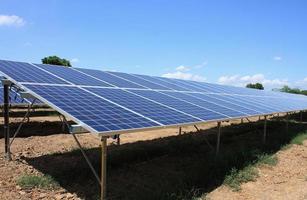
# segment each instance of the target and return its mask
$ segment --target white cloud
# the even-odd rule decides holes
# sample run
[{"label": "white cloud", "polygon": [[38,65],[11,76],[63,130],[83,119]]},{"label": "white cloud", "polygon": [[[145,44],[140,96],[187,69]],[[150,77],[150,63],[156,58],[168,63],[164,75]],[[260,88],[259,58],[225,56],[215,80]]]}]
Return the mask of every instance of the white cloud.
[{"label": "white cloud", "polygon": [[307,89],[307,77],[303,78],[305,79],[300,80],[295,83],[295,87],[297,87],[303,89]]},{"label": "white cloud", "polygon": [[282,57],[280,56],[275,56],[272,58],[276,61],[281,61],[282,59]]},{"label": "white cloud", "polygon": [[73,63],[78,63],[79,61],[79,59],[77,58],[73,58],[69,61]]},{"label": "white cloud", "polygon": [[202,82],[206,81],[206,78],[202,76],[190,73],[186,73],[179,71],[172,73],[167,73],[162,75],[162,77],[170,78],[174,78],[186,80],[190,80]]},{"label": "white cloud", "polygon": [[237,75],[227,76],[223,76],[218,79],[218,83],[227,85],[231,85],[244,87],[249,83],[261,83],[263,84],[265,88],[271,88],[278,87],[286,85],[289,85],[289,83],[287,79],[268,79],[262,74],[256,74],[254,75],[249,75],[243,76]]},{"label": "white cloud", "polygon": [[188,71],[191,69],[189,67],[181,65],[182,66],[178,66],[176,69],[176,71]]},{"label": "white cloud", "polygon": [[24,19],[18,16],[14,15],[0,15],[0,26],[14,26],[19,27],[25,25],[25,23],[26,23]]}]

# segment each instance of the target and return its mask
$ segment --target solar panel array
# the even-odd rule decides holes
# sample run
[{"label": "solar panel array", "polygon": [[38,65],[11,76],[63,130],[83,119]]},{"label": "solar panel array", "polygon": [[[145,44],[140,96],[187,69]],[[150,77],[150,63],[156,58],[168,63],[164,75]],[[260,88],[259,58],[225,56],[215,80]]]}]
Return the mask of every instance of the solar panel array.
[{"label": "solar panel array", "polygon": [[[27,104],[29,103],[28,100],[21,98],[19,94],[13,90],[11,90],[9,96],[9,100],[10,104],[14,105]],[[1,107],[4,103],[3,88],[3,86],[0,86],[0,105]]]},{"label": "solar panel array", "polygon": [[132,74],[78,68],[8,61],[0,60],[0,71],[4,76],[30,92],[40,100],[54,108],[63,114],[70,117],[90,131],[96,133],[117,133],[125,131],[148,128],[189,124],[193,124],[210,121],[215,121],[261,115],[265,115],[282,112],[298,111],[307,109],[307,97],[300,95],[294,95],[282,93],[219,85],[200,82]]}]

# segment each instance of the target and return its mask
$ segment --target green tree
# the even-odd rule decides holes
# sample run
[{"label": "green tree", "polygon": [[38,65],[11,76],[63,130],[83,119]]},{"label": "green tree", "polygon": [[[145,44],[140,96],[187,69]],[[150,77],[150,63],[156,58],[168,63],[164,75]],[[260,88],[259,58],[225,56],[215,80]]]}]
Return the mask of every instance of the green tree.
[{"label": "green tree", "polygon": [[278,89],[278,91],[283,92],[296,94],[300,94],[307,95],[307,90],[301,90],[297,88],[290,88],[290,87],[286,85],[284,86],[280,89]]},{"label": "green tree", "polygon": [[286,85],[279,90],[282,92],[290,93],[297,94],[301,94],[301,93],[300,89],[296,88],[290,88],[290,87]]},{"label": "green tree", "polygon": [[260,83],[256,83],[254,84],[250,83],[246,85],[246,88],[251,88],[255,89],[264,90],[264,86]]},{"label": "green tree", "polygon": [[64,66],[71,67],[71,65],[70,61],[63,58],[59,58],[58,56],[49,56],[42,59],[42,61],[43,65],[44,64],[61,65]]}]

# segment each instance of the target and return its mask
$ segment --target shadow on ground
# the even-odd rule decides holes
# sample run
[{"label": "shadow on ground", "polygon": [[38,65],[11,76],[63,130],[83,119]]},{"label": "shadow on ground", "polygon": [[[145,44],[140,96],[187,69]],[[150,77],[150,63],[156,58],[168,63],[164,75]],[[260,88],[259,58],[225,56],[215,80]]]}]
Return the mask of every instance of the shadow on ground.
[{"label": "shadow on ground", "polygon": [[[307,124],[300,124],[292,120],[289,124],[289,130],[287,134],[286,129],[286,123],[282,121],[271,120],[268,123],[267,145],[263,146],[262,141],[263,121],[228,126],[222,128],[221,147],[219,156],[215,159],[215,152],[214,148],[216,141],[216,129],[211,129],[195,133],[152,140],[108,147],[108,199],[126,199],[141,200],[146,199],[150,200],[159,199],[192,199],[206,193],[211,191],[222,184],[226,175],[234,168],[240,169],[256,160],[259,153],[273,153],[277,151],[292,138],[300,132],[307,129]],[[44,173],[52,176],[63,187],[72,193],[77,193],[79,197],[86,199],[99,199],[99,189],[98,185],[81,154],[78,150],[59,154],[54,154],[33,158],[25,158],[28,163]],[[100,161],[100,148],[95,148],[86,150],[88,155],[96,168],[97,172],[99,171]],[[299,117],[294,115],[290,117],[293,119]],[[207,145],[206,139],[212,146]]]}]

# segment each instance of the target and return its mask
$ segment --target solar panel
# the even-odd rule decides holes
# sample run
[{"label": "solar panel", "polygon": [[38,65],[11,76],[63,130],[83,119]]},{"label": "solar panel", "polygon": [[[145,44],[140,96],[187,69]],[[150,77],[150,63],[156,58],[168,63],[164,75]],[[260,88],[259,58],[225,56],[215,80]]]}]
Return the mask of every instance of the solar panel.
[{"label": "solar panel", "polygon": [[[13,90],[11,90],[9,94],[9,102],[14,105],[27,104],[29,103],[29,101],[22,98]],[[0,86],[0,105],[3,105],[4,101],[3,90],[3,86]]]},{"label": "solar panel", "polygon": [[218,121],[251,116],[266,115],[278,112],[287,112],[307,109],[307,97],[299,95],[293,95],[250,89],[240,88],[207,83],[141,75],[76,68],[70,68],[58,66],[35,64],[0,60],[0,71],[7,78],[32,94],[40,100],[81,125],[86,129],[94,133],[113,134],[134,130],[153,128],[164,126],[178,126],[209,121]]},{"label": "solar panel", "polygon": [[64,81],[45,72],[33,65],[28,63],[7,61],[1,60],[0,61],[0,70],[3,74],[4,76],[8,76],[15,80],[15,81],[22,82],[42,83],[61,84],[66,84],[68,83]]},{"label": "solar panel", "polygon": [[97,70],[88,69],[84,69],[78,68],[77,70],[81,71],[92,76],[104,81],[114,86],[124,88],[143,88],[145,89],[146,87],[140,85],[124,79],[118,77],[111,74],[110,73]]},{"label": "solar panel", "polygon": [[218,119],[226,119],[230,117],[216,111],[210,110],[205,108],[186,101],[169,96],[159,92],[154,91],[142,90],[131,90],[131,92],[132,92],[155,101],[186,113],[196,117],[200,119],[202,121],[208,121]]},{"label": "solar panel", "polygon": [[238,117],[248,116],[250,114],[245,113],[241,111],[232,109],[229,107],[224,106],[210,101],[209,100],[206,96],[203,96],[203,98],[197,98],[187,93],[177,92],[168,92],[164,91],[166,92],[161,92],[163,93],[186,101],[202,107],[207,109],[216,111],[226,116],[235,118]]},{"label": "solar panel", "polygon": [[123,73],[119,72],[108,72],[111,74],[125,79],[138,84],[151,89],[162,90],[170,90],[170,88],[168,88],[156,82],[151,82],[147,80],[141,78],[137,76],[130,74]]},{"label": "solar panel", "polygon": [[73,84],[78,85],[97,86],[109,87],[113,87],[113,86],[101,80],[88,75],[73,69],[69,67],[55,66],[53,65],[39,64],[35,66],[37,66],[51,73],[68,81]]},{"label": "solar panel", "polygon": [[53,106],[61,111],[66,113],[73,117],[77,121],[82,124],[86,125],[86,127],[95,132],[101,132],[116,131],[126,129],[135,129],[149,127],[160,126],[160,124],[154,121],[122,107],[110,102],[103,98],[93,94],[83,89],[77,87],[63,86],[39,85],[29,85],[25,84],[24,86],[37,94],[44,100],[48,102]]},{"label": "solar panel", "polygon": [[124,90],[118,89],[94,88],[88,88],[88,90],[106,98],[127,108],[132,109],[137,112],[145,116],[155,120],[164,125],[168,125],[175,124],[195,122],[200,120],[191,116],[166,106],[147,99],[141,97],[137,95]]},{"label": "solar panel", "polygon": [[154,77],[143,75],[134,75],[140,78],[154,83],[158,83],[164,87],[169,89],[169,90],[186,91],[191,91],[188,88],[182,87],[176,84],[172,83],[169,82],[164,80],[163,78],[159,77]]}]

